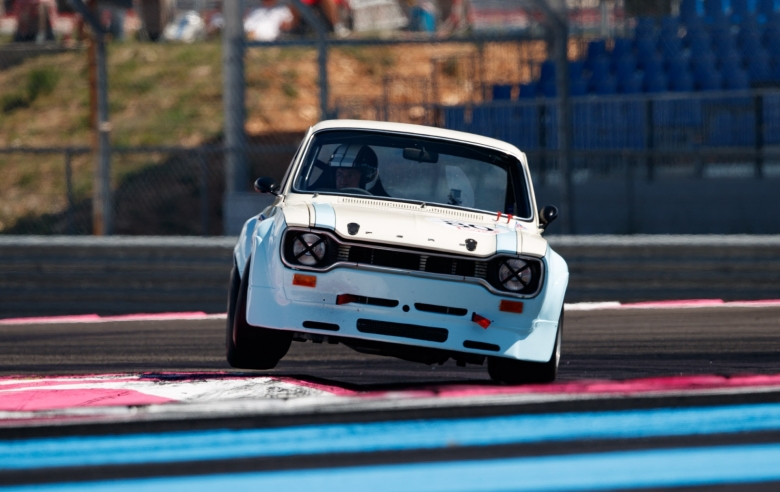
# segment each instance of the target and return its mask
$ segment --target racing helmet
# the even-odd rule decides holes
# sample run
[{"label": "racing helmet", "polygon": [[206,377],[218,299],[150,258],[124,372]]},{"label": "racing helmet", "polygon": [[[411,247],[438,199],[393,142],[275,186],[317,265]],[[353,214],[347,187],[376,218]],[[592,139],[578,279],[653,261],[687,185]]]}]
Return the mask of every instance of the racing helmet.
[{"label": "racing helmet", "polygon": [[361,172],[361,178],[360,183],[362,187],[376,179],[378,172],[378,159],[376,153],[367,145],[352,143],[354,144],[343,144],[336,148],[329,161],[329,165],[334,171],[339,168],[347,168],[356,169]]}]

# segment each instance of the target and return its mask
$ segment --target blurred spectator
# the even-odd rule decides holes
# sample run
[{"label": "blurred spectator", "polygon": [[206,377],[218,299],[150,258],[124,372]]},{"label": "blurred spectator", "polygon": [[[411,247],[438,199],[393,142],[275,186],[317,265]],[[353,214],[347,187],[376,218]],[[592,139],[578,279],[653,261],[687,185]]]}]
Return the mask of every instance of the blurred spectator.
[{"label": "blurred spectator", "polygon": [[206,34],[206,28],[205,24],[197,12],[192,10],[177,14],[173,21],[165,27],[163,34],[163,38],[168,41],[179,41],[189,43],[204,39]]},{"label": "blurred spectator", "polygon": [[248,39],[260,41],[272,41],[278,38],[282,31],[288,31],[293,27],[295,20],[292,12],[287,6],[278,4],[276,0],[262,0],[260,7],[251,11],[244,22],[244,28]]},{"label": "blurred spectator", "polygon": [[434,0],[412,0],[409,10],[410,23],[408,28],[413,31],[426,32],[431,33],[436,31],[436,20],[438,16],[438,9]]},{"label": "blurred spectator", "polygon": [[[335,34],[339,37],[345,37],[350,34],[350,30],[342,20],[342,13],[346,16],[348,11],[348,7],[345,0],[301,0],[303,4],[307,5],[324,17],[327,23]],[[301,15],[297,10],[293,10],[293,14],[295,18],[295,26],[301,25]]]},{"label": "blurred spectator", "polygon": [[54,40],[54,35],[52,25],[52,20],[57,14],[57,8],[55,0],[16,0],[12,5],[11,14],[17,17],[17,29],[14,35],[14,41],[35,41],[39,42],[47,40]]}]

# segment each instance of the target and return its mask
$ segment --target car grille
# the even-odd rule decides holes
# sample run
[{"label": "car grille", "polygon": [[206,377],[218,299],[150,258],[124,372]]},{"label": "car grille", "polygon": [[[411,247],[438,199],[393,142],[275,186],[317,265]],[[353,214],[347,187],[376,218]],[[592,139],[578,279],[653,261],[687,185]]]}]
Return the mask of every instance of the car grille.
[{"label": "car grille", "polygon": [[429,327],[416,325],[382,321],[363,319],[357,319],[357,329],[361,332],[422,340],[438,342],[443,342],[447,340],[448,336],[448,330],[443,328]]},{"label": "car grille", "polygon": [[487,274],[487,261],[475,260],[410,252],[395,251],[365,246],[343,245],[339,245],[338,260],[363,265],[369,265],[408,270],[413,270],[441,274],[467,277],[486,278]]}]

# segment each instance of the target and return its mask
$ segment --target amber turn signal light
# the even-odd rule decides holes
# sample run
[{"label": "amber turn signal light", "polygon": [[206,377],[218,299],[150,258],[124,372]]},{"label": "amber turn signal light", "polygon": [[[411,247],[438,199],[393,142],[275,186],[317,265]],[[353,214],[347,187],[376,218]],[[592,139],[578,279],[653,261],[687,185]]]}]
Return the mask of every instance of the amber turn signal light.
[{"label": "amber turn signal light", "polygon": [[523,303],[521,302],[505,300],[501,300],[500,303],[499,310],[503,312],[518,313],[518,314],[523,312]]},{"label": "amber turn signal light", "polygon": [[312,275],[294,274],[292,283],[294,285],[314,288],[316,285],[317,277]]}]

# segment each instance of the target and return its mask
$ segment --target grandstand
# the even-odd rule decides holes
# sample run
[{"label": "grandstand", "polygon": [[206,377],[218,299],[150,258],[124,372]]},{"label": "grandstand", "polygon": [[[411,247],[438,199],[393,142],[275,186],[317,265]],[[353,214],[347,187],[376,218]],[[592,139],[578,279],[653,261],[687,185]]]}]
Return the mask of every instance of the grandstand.
[{"label": "grandstand", "polygon": [[[780,88],[780,10],[776,0],[697,0],[681,0],[678,15],[659,18],[641,17],[636,19],[629,36],[606,39],[589,39],[584,55],[569,62],[570,93],[572,97],[573,150],[621,149],[693,149],[711,147],[756,148],[780,144],[780,92],[772,88]],[[541,63],[536,79],[520,85],[492,85],[492,102],[468,106],[443,108],[444,126],[504,139],[528,150],[557,148],[557,122],[555,61],[547,60]]]}]

